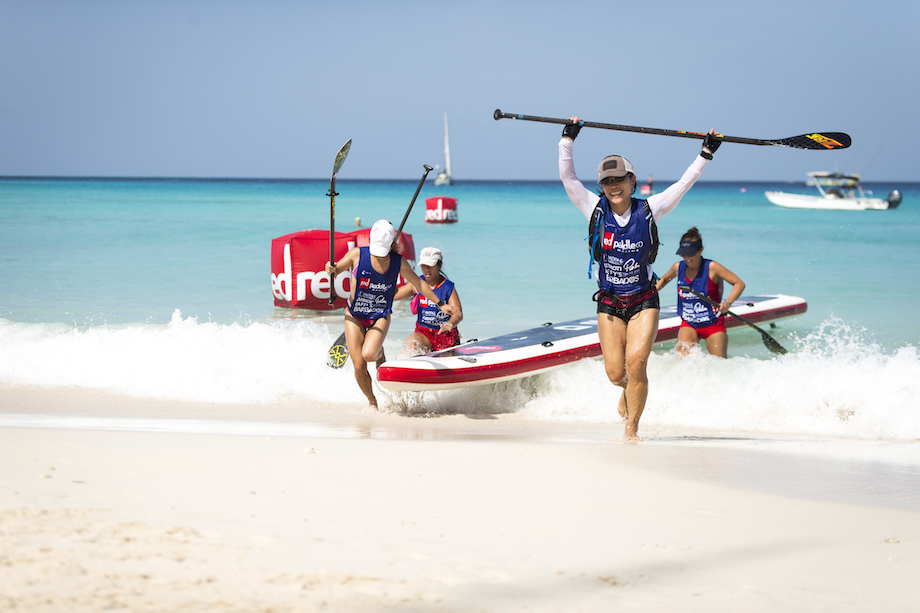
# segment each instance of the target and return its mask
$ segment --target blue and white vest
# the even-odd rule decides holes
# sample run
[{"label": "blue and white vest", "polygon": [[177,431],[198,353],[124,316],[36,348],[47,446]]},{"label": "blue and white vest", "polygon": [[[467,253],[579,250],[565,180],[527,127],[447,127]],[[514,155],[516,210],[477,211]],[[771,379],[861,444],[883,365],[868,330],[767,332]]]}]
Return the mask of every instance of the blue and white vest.
[{"label": "blue and white vest", "polygon": [[[431,329],[436,330],[440,329],[440,324],[449,322],[450,316],[443,312],[436,304],[431,302],[423,295],[419,295],[419,307],[417,317],[417,322],[420,326]],[[454,290],[454,283],[446,278],[438,286],[432,289],[438,298],[447,303]]]},{"label": "blue and white vest", "polygon": [[[650,211],[646,202],[632,198],[630,217],[625,227],[620,227],[606,197],[601,198],[592,217],[593,222],[589,228],[594,258],[599,262],[598,285],[600,289],[612,294],[631,294],[647,289],[651,282],[650,264],[653,260],[652,250],[653,242],[657,252],[657,240],[653,241],[653,220],[649,222]],[[602,222],[603,233],[597,232]]]},{"label": "blue and white vest", "polygon": [[[679,263],[678,278],[678,312],[682,319],[695,328],[701,328],[717,323],[722,316],[716,313],[715,308],[691,293],[681,289],[688,285],[686,278],[686,262],[682,261]],[[711,260],[704,258],[698,274],[689,284],[690,288],[702,295],[708,296],[717,302],[721,302],[722,292],[722,281],[718,285],[718,297],[709,296],[709,271]]]},{"label": "blue and white vest", "polygon": [[401,264],[402,256],[396,253],[390,253],[390,264],[388,270],[382,274],[373,269],[369,247],[360,247],[359,265],[352,271],[352,281],[355,285],[354,297],[349,306],[350,312],[356,317],[364,319],[378,319],[386,316],[392,311],[393,299],[397,285]]}]

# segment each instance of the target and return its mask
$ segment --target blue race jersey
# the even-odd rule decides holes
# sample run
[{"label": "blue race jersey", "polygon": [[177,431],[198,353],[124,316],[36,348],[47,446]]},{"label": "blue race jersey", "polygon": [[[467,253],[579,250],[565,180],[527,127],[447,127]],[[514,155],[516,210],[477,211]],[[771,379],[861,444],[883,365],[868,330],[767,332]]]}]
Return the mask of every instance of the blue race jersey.
[{"label": "blue race jersey", "polygon": [[603,212],[603,234],[600,238],[600,265],[598,273],[598,284],[600,289],[612,294],[631,294],[644,290],[649,287],[651,280],[649,269],[649,257],[652,241],[648,223],[644,215],[644,208],[641,201],[632,198],[630,218],[625,227],[620,227],[605,196],[598,205]]},{"label": "blue race jersey", "polygon": [[393,299],[398,281],[402,258],[400,254],[390,253],[390,264],[388,269],[383,275],[372,268],[369,247],[360,247],[360,253],[358,266],[352,272],[355,289],[354,298],[349,306],[350,312],[356,317],[366,319],[378,319],[386,316],[392,311]]},{"label": "blue race jersey", "polygon": [[[424,295],[417,294],[419,298],[419,307],[417,317],[417,324],[423,327],[435,330],[440,330],[440,324],[449,322],[450,316],[440,310],[435,303],[431,303]],[[438,299],[447,303],[454,290],[454,283],[446,278],[436,287],[432,289]]]},{"label": "blue race jersey", "polygon": [[679,262],[678,279],[678,312],[682,319],[695,328],[702,328],[716,323],[722,318],[722,314],[717,314],[715,308],[696,296],[681,288],[688,286],[698,293],[709,297],[716,302],[721,302],[722,290],[721,281],[716,288],[715,296],[711,295],[709,291],[710,278],[709,271],[711,260],[704,259],[697,275],[689,284],[686,279],[686,261]]}]

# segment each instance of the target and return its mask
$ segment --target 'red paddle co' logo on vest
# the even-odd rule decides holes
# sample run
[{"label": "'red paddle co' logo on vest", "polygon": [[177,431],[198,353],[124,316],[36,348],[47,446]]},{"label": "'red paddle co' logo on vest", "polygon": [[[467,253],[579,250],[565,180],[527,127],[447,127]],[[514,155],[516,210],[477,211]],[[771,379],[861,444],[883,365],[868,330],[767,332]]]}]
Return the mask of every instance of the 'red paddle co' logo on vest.
[{"label": "'red paddle co' logo on vest", "polygon": [[835,140],[827,137],[821,134],[816,133],[814,134],[806,135],[806,137],[814,141],[828,149],[843,148],[843,144]]},{"label": "'red paddle co' logo on vest", "polygon": [[631,252],[640,250],[644,246],[644,241],[640,241],[634,242],[627,238],[619,241],[615,240],[615,234],[610,232],[605,232],[603,238],[603,250],[611,250],[616,249],[625,252]]},{"label": "'red paddle co' logo on vest", "polygon": [[366,277],[362,277],[359,284],[360,289],[369,289],[371,284],[371,282],[370,278]]}]

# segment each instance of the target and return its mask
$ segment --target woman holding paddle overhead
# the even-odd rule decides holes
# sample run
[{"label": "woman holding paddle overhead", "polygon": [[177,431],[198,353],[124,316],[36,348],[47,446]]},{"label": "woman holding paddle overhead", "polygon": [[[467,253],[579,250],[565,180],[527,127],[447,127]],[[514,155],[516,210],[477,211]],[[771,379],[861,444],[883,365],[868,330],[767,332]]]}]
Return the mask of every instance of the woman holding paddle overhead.
[{"label": "woman holding paddle overhead", "polygon": [[[733,302],[738,299],[744,290],[745,284],[736,274],[717,262],[702,258],[703,245],[701,236],[697,228],[693,227],[682,236],[677,253],[684,259],[674,264],[658,281],[656,285],[658,292],[673,279],[678,278],[678,311],[682,320],[678,333],[677,351],[684,356],[703,339],[710,354],[723,358],[727,357],[728,336],[724,323],[724,316],[729,310]],[[722,297],[723,281],[733,285],[730,295],[723,301]],[[710,300],[706,301],[694,294],[708,296]],[[711,306],[710,301],[718,306]]]},{"label": "woman holding paddle overhead", "polygon": [[417,276],[408,263],[396,250],[396,230],[387,220],[380,220],[373,225],[369,237],[369,246],[352,248],[337,263],[327,262],[325,271],[331,275],[348,269],[352,270],[352,280],[349,300],[345,313],[345,333],[349,354],[353,363],[357,382],[372,408],[377,406],[367,362],[376,362],[378,368],[385,360],[383,345],[389,328],[394,296],[400,275],[439,309],[450,316],[459,315],[461,309],[448,304],[437,296],[428,284]]},{"label": "woman holding paddle overhead", "polygon": [[699,177],[721,142],[712,130],[705,138],[701,152],[677,183],[643,201],[631,197],[636,189],[636,174],[631,162],[619,155],[610,155],[603,159],[598,167],[600,190],[597,194],[588,190],[575,175],[573,157],[573,145],[583,122],[577,117],[570,117],[558,146],[560,176],[569,198],[588,220],[591,258],[599,263],[597,302],[598,332],[607,375],[610,381],[623,389],[618,404],[618,412],[625,422],[624,441],[639,441],[638,426],[648,396],[647,362],[658,331],[659,302],[652,269],[658,246],[656,222],[675,207]]},{"label": "woman holding paddle overhead", "polygon": [[455,346],[460,344],[460,336],[457,326],[462,319],[461,303],[453,282],[448,279],[442,272],[443,255],[437,247],[426,247],[420,252],[419,265],[422,271],[422,277],[432,289],[440,300],[446,302],[457,309],[456,313],[450,316],[439,309],[434,302],[414,291],[412,285],[406,284],[397,289],[394,299],[398,300],[412,297],[412,312],[418,315],[414,333],[407,338],[404,344],[404,350],[409,356],[421,355]]}]

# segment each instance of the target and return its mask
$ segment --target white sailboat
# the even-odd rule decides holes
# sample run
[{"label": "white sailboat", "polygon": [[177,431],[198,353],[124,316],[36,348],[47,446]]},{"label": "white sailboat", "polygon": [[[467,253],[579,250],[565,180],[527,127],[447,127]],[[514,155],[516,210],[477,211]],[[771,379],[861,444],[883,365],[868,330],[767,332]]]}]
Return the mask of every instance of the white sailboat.
[{"label": "white sailboat", "polygon": [[446,110],[444,112],[444,148],[445,166],[444,170],[437,175],[434,182],[434,185],[439,186],[449,186],[453,184],[451,172],[448,133],[448,124]]}]

